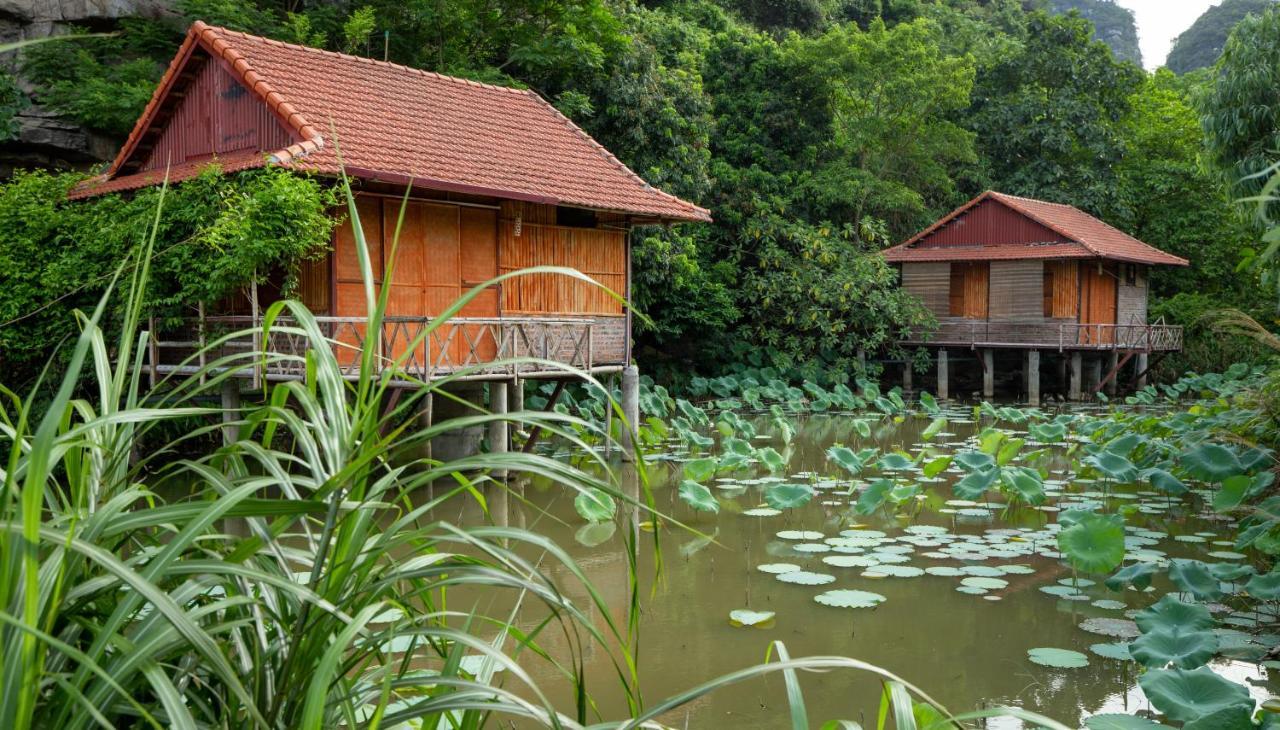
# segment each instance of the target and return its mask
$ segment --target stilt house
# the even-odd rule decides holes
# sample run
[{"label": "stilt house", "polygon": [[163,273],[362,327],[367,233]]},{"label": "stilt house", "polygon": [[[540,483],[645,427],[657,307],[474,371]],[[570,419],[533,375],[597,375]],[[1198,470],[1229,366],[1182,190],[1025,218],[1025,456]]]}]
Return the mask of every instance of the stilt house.
[{"label": "stilt house", "polygon": [[913,336],[907,344],[936,348],[943,374],[948,347],[979,350],[986,374],[984,391],[990,396],[994,349],[1025,350],[1030,373],[1033,358],[1038,369],[1039,353],[1046,350],[1064,354],[1070,363],[1073,395],[1079,396],[1082,358],[1101,363],[1104,352],[1111,371],[1088,386],[1101,388],[1113,382],[1122,366],[1135,357],[1142,375],[1148,367],[1148,355],[1181,350],[1182,328],[1148,322],[1148,281],[1152,266],[1188,266],[1185,259],[1163,252],[1071,206],[986,191],[909,240],[884,252],[886,259],[900,268],[902,287],[917,296],[939,321],[938,330]]},{"label": "stilt house", "polygon": [[[500,274],[541,264],[577,268],[621,295],[630,294],[629,230],[636,225],[710,220],[709,211],[653,188],[534,92],[477,83],[388,63],[278,42],[196,22],[108,172],[73,191],[73,198],[99,195],[193,177],[214,162],[226,173],[271,164],[336,177],[344,167],[356,187],[359,213],[380,286],[392,287],[382,356],[399,356],[427,323],[468,289]],[[601,290],[561,275],[520,276],[485,292],[408,357],[408,370],[427,378],[469,367],[479,380],[535,376],[539,373],[477,366],[503,358],[530,356],[557,360],[596,373],[617,371],[630,360],[630,316],[624,306]],[[353,365],[366,333],[364,299],[350,221],[337,230],[330,256],[302,271],[300,296],[339,343],[344,364]],[[153,368],[170,369],[213,326],[252,326],[272,294],[255,286],[242,303],[203,303],[199,327],[153,345]],[[412,187],[392,278],[381,276],[406,187]],[[301,374],[287,369],[253,376],[285,379]],[[288,350],[288,341],[268,343],[268,348]]]}]

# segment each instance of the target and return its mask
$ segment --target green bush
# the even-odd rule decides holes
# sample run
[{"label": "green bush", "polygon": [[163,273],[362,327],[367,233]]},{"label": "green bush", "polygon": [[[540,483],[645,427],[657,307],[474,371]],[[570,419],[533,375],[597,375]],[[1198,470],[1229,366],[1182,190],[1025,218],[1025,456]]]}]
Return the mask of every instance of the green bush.
[{"label": "green bush", "polygon": [[[124,195],[111,195],[71,202],[65,197],[80,175],[20,172],[0,190],[0,359],[10,371],[10,383],[28,383],[59,342],[76,333],[72,311],[88,309],[100,296],[120,261],[143,242],[162,191],[153,187]],[[285,291],[290,291],[298,262],[325,254],[336,220],[329,212],[336,199],[323,183],[274,168],[224,175],[212,167],[202,175],[164,191],[166,215],[158,226],[153,276],[147,294],[148,314],[169,320],[188,315],[197,302],[217,303],[256,278],[283,271]]]}]

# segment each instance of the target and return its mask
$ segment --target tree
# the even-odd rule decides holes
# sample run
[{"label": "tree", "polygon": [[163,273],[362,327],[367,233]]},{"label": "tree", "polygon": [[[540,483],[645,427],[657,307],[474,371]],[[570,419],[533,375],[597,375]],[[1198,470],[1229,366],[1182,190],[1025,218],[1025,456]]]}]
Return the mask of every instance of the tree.
[{"label": "tree", "polygon": [[1128,111],[1130,98],[1144,77],[1139,68],[1115,60],[1106,45],[1092,40],[1089,25],[1084,19],[1035,13],[1029,17],[1026,38],[1019,52],[1012,53],[979,70],[972,106],[964,117],[964,124],[975,133],[988,184],[1005,192],[1074,204],[1096,215],[1111,217],[1124,211],[1115,170],[1126,154],[1120,125]]},{"label": "tree", "polygon": [[1280,86],[1280,9],[1272,9],[1260,15],[1246,17],[1232,32],[1221,57],[1215,66],[1215,81],[1196,100],[1206,138],[1206,151],[1210,161],[1226,177],[1236,197],[1255,195],[1266,181],[1259,175],[1270,166],[1280,145],[1280,99],[1275,92]]},{"label": "tree", "polygon": [[1136,24],[1132,11],[1117,4],[1112,0],[1049,0],[1048,6],[1054,13],[1065,14],[1077,12],[1094,25],[1094,38],[1108,45],[1116,58],[1141,66],[1142,60]]}]

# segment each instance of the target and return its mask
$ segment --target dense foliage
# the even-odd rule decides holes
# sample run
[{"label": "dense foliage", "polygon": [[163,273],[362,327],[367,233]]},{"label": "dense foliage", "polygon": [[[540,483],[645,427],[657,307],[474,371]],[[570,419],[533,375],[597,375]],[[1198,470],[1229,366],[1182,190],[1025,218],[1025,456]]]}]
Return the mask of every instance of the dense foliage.
[{"label": "dense foliage", "polygon": [[1240,21],[1250,14],[1261,14],[1275,5],[1275,0],[1224,0],[1207,9],[1190,27],[1176,38],[1166,61],[1166,66],[1175,73],[1182,74],[1213,66],[1224,49],[1228,36]]},{"label": "dense foliage", "polygon": [[[822,0],[608,3],[601,0],[410,2],[361,1],[294,5],[289,12],[257,0],[183,0],[172,17],[123,21],[120,36],[88,40],[69,55],[42,48],[27,52],[24,63],[41,99],[91,127],[119,134],[127,128],[191,18],[282,38],[539,91],[652,183],[713,209],[715,224],[637,231],[634,297],[650,318],[638,344],[648,367],[714,372],[735,361],[804,369],[821,379],[844,380],[859,349],[878,350],[907,327],[928,326],[929,318],[914,301],[895,290],[894,273],[871,254],[910,235],[983,189],[1068,202],[1193,261],[1188,271],[1157,271],[1154,309],[1185,325],[1193,306],[1161,301],[1190,291],[1255,314],[1260,311],[1255,278],[1234,268],[1257,234],[1236,218],[1224,176],[1204,170],[1198,116],[1226,115],[1272,82],[1233,81],[1226,59],[1222,83],[1206,75],[1150,77],[1094,38],[1112,40],[1131,16],[1110,2],[1023,2],[1019,0]],[[1275,141],[1261,125],[1210,147],[1222,162],[1242,149],[1272,149]]]},{"label": "dense foliage", "polygon": [[[67,338],[73,310],[88,311],[102,294],[121,262],[144,243],[162,192],[157,187],[126,196],[112,195],[81,202],[68,202],[65,195],[81,176],[22,172],[0,191],[0,330],[0,353],[11,383],[26,383],[48,359],[51,350]],[[215,304],[254,280],[267,281],[269,277],[288,290],[299,262],[325,252],[335,220],[329,213],[335,201],[331,190],[315,181],[271,168],[223,176],[214,169],[164,192],[167,213],[157,229],[154,275],[148,294],[149,314],[167,318],[189,315],[196,302]],[[117,311],[107,313],[108,321],[115,322]]]}]

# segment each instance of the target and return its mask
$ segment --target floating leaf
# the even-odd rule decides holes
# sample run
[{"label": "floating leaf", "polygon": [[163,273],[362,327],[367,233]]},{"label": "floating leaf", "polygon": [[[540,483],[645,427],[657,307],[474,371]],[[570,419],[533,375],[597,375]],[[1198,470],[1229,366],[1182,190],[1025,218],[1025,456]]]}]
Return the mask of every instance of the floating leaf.
[{"label": "floating leaf", "polygon": [[782,510],[790,509],[802,506],[810,501],[815,495],[813,488],[807,485],[797,484],[779,484],[768,487],[764,493],[765,502],[774,508]]},{"label": "floating leaf", "polygon": [[1162,668],[1172,664],[1176,667],[1184,669],[1192,669],[1203,665],[1211,659],[1218,650],[1219,643],[1217,638],[1212,632],[1163,627],[1155,630],[1147,631],[1130,645],[1130,651],[1134,659],[1145,666],[1155,668]]},{"label": "floating leaf", "polygon": [[1096,617],[1086,619],[1079,624],[1080,628],[1091,633],[1118,638],[1136,638],[1141,633],[1134,621],[1125,619],[1105,617]]},{"label": "floating leaf", "polygon": [[579,515],[589,522],[604,522],[612,519],[616,512],[616,504],[613,498],[605,492],[597,488],[589,488],[578,494],[574,501],[575,508]]},{"label": "floating leaf", "polygon": [[595,547],[609,540],[616,532],[616,523],[611,521],[589,523],[580,527],[575,533],[575,541],[587,547]]},{"label": "floating leaf", "polygon": [[830,583],[835,581],[835,576],[827,574],[823,574],[806,571],[791,571],[783,573],[777,574],[777,579],[783,582],[804,585],[821,585]]},{"label": "floating leaf", "polygon": [[1154,707],[1174,721],[1188,722],[1223,709],[1239,705],[1252,706],[1253,702],[1247,689],[1222,677],[1205,666],[1194,670],[1175,669],[1167,670],[1159,669],[1147,671],[1139,677],[1139,684]]},{"label": "floating leaf", "polygon": [[767,573],[774,574],[779,574],[798,571],[802,568],[797,565],[786,563],[775,563],[773,564],[764,564],[757,566],[757,570]]},{"label": "floating leaf", "polygon": [[718,513],[720,508],[719,502],[707,487],[694,481],[686,479],[682,481],[678,489],[679,498],[696,510],[714,513]]},{"label": "floating leaf", "polygon": [[833,590],[817,595],[814,600],[821,604],[834,607],[851,608],[872,608],[887,600],[885,596],[876,593],[858,590]]},{"label": "floating leaf", "polygon": [[1128,642],[1118,642],[1116,643],[1100,643],[1091,645],[1090,650],[1097,654],[1106,658],[1127,661],[1132,659]]},{"label": "floating leaf", "polygon": [[1060,551],[1077,570],[1090,573],[1102,573],[1112,571],[1124,560],[1124,519],[1117,515],[1086,514],[1079,517],[1076,523],[1058,532],[1057,543]]},{"label": "floating leaf", "polygon": [[1088,666],[1088,656],[1076,651],[1056,648],[1034,648],[1027,651],[1028,657],[1033,663],[1056,668],[1080,668]]},{"label": "floating leaf", "polygon": [[736,627],[745,627],[766,628],[773,623],[776,613],[771,611],[755,611],[743,609],[731,611],[729,615],[730,624]]},{"label": "floating leaf", "polygon": [[1116,713],[1095,715],[1085,720],[1085,729],[1090,730],[1168,730],[1168,726],[1162,725],[1141,717]]}]

